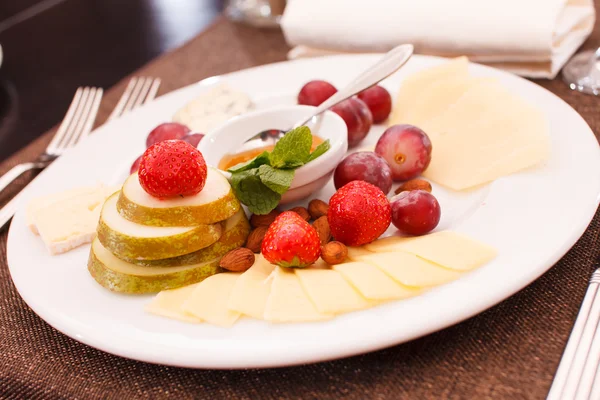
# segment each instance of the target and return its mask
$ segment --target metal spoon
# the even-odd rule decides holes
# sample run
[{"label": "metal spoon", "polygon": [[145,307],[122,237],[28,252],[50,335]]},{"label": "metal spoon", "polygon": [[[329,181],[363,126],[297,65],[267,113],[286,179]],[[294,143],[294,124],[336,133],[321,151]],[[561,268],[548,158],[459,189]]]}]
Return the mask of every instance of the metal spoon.
[{"label": "metal spoon", "polygon": [[[410,44],[405,44],[396,47],[384,55],[378,62],[362,73],[343,89],[337,92],[315,109],[310,116],[295,124],[290,130],[306,124],[320,114],[337,104],[376,84],[398,70],[401,67],[409,60],[413,53],[414,47]],[[243,145],[243,149],[263,147],[276,143],[287,131],[276,129],[271,129],[260,132],[248,139]]]}]

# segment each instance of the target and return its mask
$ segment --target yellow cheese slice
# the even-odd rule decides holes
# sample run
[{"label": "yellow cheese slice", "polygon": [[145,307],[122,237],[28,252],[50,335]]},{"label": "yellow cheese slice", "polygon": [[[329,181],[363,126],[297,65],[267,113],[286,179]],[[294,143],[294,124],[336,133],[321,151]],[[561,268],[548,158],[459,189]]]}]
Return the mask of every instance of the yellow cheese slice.
[{"label": "yellow cheese slice", "polygon": [[548,124],[544,116],[539,110],[513,94],[496,82],[479,85],[472,87],[443,113],[437,117],[424,123],[420,126],[430,137],[435,154],[423,175],[434,182],[455,190],[463,190],[481,185],[540,163],[548,157],[549,151]]},{"label": "yellow cheese slice", "polygon": [[419,294],[420,290],[402,285],[396,282],[376,266],[362,262],[352,262],[348,263],[336,265],[332,269],[341,273],[346,280],[366,298],[372,300],[380,300],[400,299],[410,297]]},{"label": "yellow cheese slice", "polygon": [[234,285],[228,304],[229,309],[257,319],[263,319],[265,308],[271,289],[272,280],[268,279],[276,266],[270,264],[261,254],[257,255],[253,266],[241,275]]},{"label": "yellow cheese slice", "polygon": [[233,288],[241,273],[221,273],[209,277],[197,284],[195,288],[183,305],[183,310],[211,324],[224,327],[230,327],[238,320],[241,314],[237,312],[229,310],[227,306],[229,298]]},{"label": "yellow cheese slice", "polygon": [[415,73],[406,78],[402,83],[396,99],[392,113],[389,120],[389,125],[408,123],[407,119],[413,110],[413,102],[418,99],[426,88],[437,83],[452,79],[466,79],[468,76],[468,59],[465,57],[459,57],[440,65],[424,70]]},{"label": "yellow cheese slice", "polygon": [[497,251],[492,247],[483,243],[476,241],[461,234],[449,231],[441,231],[427,235],[416,237],[407,238],[395,237],[390,237],[375,241],[365,246],[373,251],[382,252],[394,252],[399,251],[411,253],[447,268],[460,271],[465,271],[473,269],[483,265],[493,259],[497,255]]},{"label": "yellow cheese slice", "polygon": [[372,254],[372,251],[370,251],[366,248],[364,246],[360,247],[354,247],[348,246],[347,248],[348,252],[347,257],[350,260],[354,261],[358,260],[361,256],[365,255]]},{"label": "yellow cheese slice", "polygon": [[150,303],[146,305],[145,309],[146,311],[157,315],[179,320],[192,323],[200,323],[201,319],[193,315],[188,313],[183,310],[183,304],[190,296],[198,284],[191,285],[176,289],[162,291],[156,295]]},{"label": "yellow cheese slice", "polygon": [[333,270],[311,269],[296,269],[295,272],[299,279],[304,289],[320,313],[334,314],[363,309],[375,304],[367,300],[350,285],[344,278],[340,272]]},{"label": "yellow cheese slice", "polygon": [[303,289],[298,278],[293,271],[280,267],[276,267],[274,271],[271,292],[266,305],[264,316],[265,320],[273,322],[308,322],[325,320],[332,318],[332,316],[318,311]]},{"label": "yellow cheese slice", "polygon": [[391,253],[380,253],[362,257],[362,261],[376,266],[395,280],[404,285],[415,287],[430,287],[446,283],[456,279],[461,275],[458,272],[450,269],[447,269],[409,253],[401,252],[393,252]]}]

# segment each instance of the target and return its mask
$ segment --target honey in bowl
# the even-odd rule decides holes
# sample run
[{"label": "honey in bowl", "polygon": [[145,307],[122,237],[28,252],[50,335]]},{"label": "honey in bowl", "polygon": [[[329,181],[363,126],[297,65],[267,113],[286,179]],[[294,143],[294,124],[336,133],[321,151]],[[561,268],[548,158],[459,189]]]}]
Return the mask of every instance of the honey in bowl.
[{"label": "honey in bowl", "polygon": [[[276,145],[270,145],[245,151],[233,154],[227,154],[220,160],[218,164],[218,168],[225,171],[234,166],[248,161],[254,158],[260,154],[265,151],[272,151]],[[316,147],[324,141],[323,139],[313,134],[312,139],[311,153]]]}]

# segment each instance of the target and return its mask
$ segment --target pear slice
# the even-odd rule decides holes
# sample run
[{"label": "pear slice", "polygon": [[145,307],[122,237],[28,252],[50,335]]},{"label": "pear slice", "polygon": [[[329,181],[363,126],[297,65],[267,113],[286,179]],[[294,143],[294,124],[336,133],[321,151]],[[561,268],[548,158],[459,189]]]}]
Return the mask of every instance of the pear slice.
[{"label": "pear slice", "polygon": [[125,182],[117,206],[119,211],[123,217],[131,221],[145,225],[158,226],[194,226],[204,224],[212,224],[226,219],[234,215],[240,208],[240,204],[234,194],[228,181],[223,175],[213,168],[208,168],[206,183],[201,192],[193,196],[180,197],[162,200],[154,197],[145,192],[139,182],[138,174],[134,172]]},{"label": "pear slice", "polygon": [[153,293],[168,289],[174,289],[198,282],[221,271],[219,265],[220,257],[198,264],[166,268],[162,267],[148,267],[135,265],[122,260],[113,255],[108,249],[103,246],[99,240],[95,239],[92,244],[88,264],[88,269],[93,278],[102,286],[112,291],[135,294]]},{"label": "pear slice", "polygon": [[250,231],[250,226],[247,217],[242,209],[233,216],[223,222],[223,233],[221,237],[218,241],[211,245],[195,252],[176,257],[158,260],[125,260],[134,264],[149,267],[165,267],[182,266],[196,264],[208,261],[216,257],[220,257],[232,250],[241,246],[245,243]]},{"label": "pear slice", "polygon": [[122,217],[117,210],[118,193],[116,193],[107,199],[103,206],[98,227],[98,237],[102,245],[120,258],[142,260],[152,260],[175,257],[193,252],[211,245],[219,239],[222,233],[222,224],[202,225],[191,227],[161,227],[141,225],[130,221]]}]

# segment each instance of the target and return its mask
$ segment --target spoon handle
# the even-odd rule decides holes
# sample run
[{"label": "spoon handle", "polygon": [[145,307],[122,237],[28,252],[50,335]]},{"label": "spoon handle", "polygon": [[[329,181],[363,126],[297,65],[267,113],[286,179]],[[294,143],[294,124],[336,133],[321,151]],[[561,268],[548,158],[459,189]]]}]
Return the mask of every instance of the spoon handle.
[{"label": "spoon handle", "polygon": [[387,53],[375,64],[362,73],[343,89],[337,92],[315,109],[311,116],[304,121],[295,125],[294,128],[304,125],[308,122],[315,116],[325,111],[331,107],[376,84],[398,70],[401,67],[409,60],[413,53],[413,45],[409,44],[405,44],[396,47]]}]

